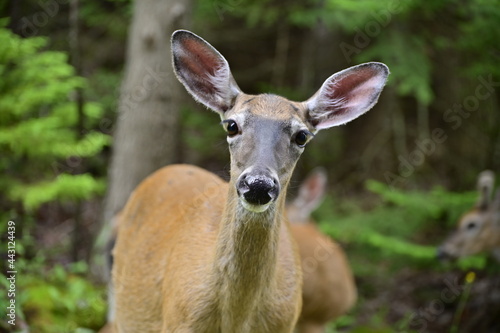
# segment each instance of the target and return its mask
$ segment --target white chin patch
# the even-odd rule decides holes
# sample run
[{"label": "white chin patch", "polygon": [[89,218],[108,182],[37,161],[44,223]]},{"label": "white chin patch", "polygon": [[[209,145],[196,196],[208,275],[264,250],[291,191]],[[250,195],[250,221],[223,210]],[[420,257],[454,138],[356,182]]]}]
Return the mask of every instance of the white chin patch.
[{"label": "white chin patch", "polygon": [[266,211],[268,209],[272,202],[270,202],[264,205],[254,205],[250,204],[243,199],[240,200],[240,201],[245,209],[252,212],[259,213]]}]

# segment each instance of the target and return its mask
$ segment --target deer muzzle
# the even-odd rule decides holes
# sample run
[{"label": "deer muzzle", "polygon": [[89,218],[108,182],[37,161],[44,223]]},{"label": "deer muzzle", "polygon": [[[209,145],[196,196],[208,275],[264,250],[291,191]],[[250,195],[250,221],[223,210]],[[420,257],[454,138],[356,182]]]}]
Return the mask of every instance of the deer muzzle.
[{"label": "deer muzzle", "polygon": [[272,176],[269,172],[249,171],[251,172],[244,172],[239,178],[236,185],[237,192],[244,207],[249,210],[256,212],[263,212],[276,200],[280,192],[280,185],[276,177]]}]

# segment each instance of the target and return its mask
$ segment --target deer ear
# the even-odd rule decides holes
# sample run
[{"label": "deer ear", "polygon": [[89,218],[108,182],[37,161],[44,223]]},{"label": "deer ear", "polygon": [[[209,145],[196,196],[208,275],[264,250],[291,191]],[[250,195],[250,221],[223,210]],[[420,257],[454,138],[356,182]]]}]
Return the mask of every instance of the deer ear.
[{"label": "deer ear", "polygon": [[173,33],[171,43],[173,66],[176,76],[194,98],[194,99],[217,112],[223,113],[233,107],[235,99],[241,92],[232,75],[227,61],[217,50],[204,40],[191,32],[183,30],[178,30]]},{"label": "deer ear", "polygon": [[323,200],[326,188],[327,180],[327,176],[325,170],[321,168],[317,168],[312,171],[300,186],[298,195],[296,199],[292,203],[297,209],[297,211],[300,211],[302,219],[307,219],[314,210],[319,207],[319,206]]},{"label": "deer ear", "polygon": [[480,173],[478,177],[477,184],[477,188],[479,196],[477,201],[476,206],[479,210],[487,210],[491,203],[491,198],[493,191],[495,179],[495,176],[493,172],[489,170],[485,170]]},{"label": "deer ear", "polygon": [[305,102],[308,109],[308,115],[310,123],[318,130],[340,125],[344,124],[358,117],[372,108],[376,103],[389,75],[389,70],[387,66],[381,63],[371,62],[349,68],[335,74],[328,78],[316,94]]}]

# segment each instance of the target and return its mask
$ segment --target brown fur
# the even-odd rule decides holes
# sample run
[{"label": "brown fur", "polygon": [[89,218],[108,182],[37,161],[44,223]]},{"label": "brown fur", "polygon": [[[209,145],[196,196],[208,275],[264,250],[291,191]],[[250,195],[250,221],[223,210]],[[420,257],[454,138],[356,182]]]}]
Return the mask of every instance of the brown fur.
[{"label": "brown fur", "polygon": [[458,258],[477,254],[485,252],[492,252],[495,257],[500,253],[496,252],[500,249],[500,223],[498,213],[491,210],[481,210],[475,208],[461,216],[457,225],[457,229],[440,245],[438,252],[441,257]]},{"label": "brown fur", "polygon": [[[115,332],[291,332],[300,311],[300,294],[301,278],[299,260],[287,225],[277,220],[270,227],[254,219],[241,220],[234,212],[235,201],[228,197],[228,186],[216,176],[194,166],[179,165],[163,168],[146,179],[133,194],[123,213],[123,222],[119,229],[117,243],[113,252],[115,259],[113,277],[116,302]],[[245,236],[238,229],[238,224],[242,226]],[[225,201],[228,207],[224,210]]]},{"label": "brown fur", "polygon": [[[313,182],[316,174],[312,174],[301,186],[301,191],[306,193],[304,200],[297,200],[291,204],[287,205],[287,217],[292,223],[290,224],[292,233],[297,243],[302,262],[303,278],[302,300],[303,304],[302,311],[296,328],[298,333],[305,333],[324,332],[326,323],[330,322],[346,312],[354,305],[356,298],[356,287],[344,253],[341,247],[320,231],[310,216],[311,211],[317,206],[322,198],[325,184]],[[112,324],[107,324],[98,333],[112,333]],[[115,237],[121,216],[117,215],[114,230]],[[314,190],[322,192],[314,197]]]},{"label": "brown fur", "polygon": [[[303,307],[298,325],[299,332],[306,333],[317,331],[323,332],[327,323],[346,313],[355,303],[357,296],[356,288],[353,277],[344,253],[340,246],[319,231],[312,222],[304,224],[292,224],[292,233],[298,244],[303,268]],[[306,328],[312,326],[323,327],[313,330]]]},{"label": "brown fur", "polygon": [[326,324],[344,314],[354,305],[357,297],[357,291],[351,270],[344,252],[338,244],[320,231],[316,224],[311,218],[311,214],[322,202],[327,183],[326,174],[322,169],[315,169],[300,186],[297,198],[287,206],[287,214],[291,224],[292,234],[297,242],[302,263],[303,279],[303,288],[302,292],[303,306],[297,327],[297,333],[308,333],[325,332]]},{"label": "brown fur", "polygon": [[108,322],[109,323],[105,323],[107,324],[99,330],[98,333],[111,333],[115,332],[113,330],[113,324]]},{"label": "brown fur", "polygon": [[494,174],[487,170],[480,173],[478,180],[478,199],[475,207],[468,212],[462,215],[458,222],[457,228],[441,245],[438,249],[438,256],[442,258],[458,258],[485,252],[491,252],[500,261],[500,190],[492,202],[491,197],[494,186]]}]

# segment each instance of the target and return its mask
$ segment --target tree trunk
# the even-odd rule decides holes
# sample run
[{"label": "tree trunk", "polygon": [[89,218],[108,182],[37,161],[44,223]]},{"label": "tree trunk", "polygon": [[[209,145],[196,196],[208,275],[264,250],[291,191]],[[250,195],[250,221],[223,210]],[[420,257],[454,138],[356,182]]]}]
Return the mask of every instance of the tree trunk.
[{"label": "tree trunk", "polygon": [[[156,170],[176,160],[177,127],[180,104],[181,88],[172,71],[170,49],[170,36],[174,30],[184,26],[191,8],[191,2],[183,0],[141,0],[134,3],[133,16],[129,33],[125,72],[122,84],[116,125],[114,135],[113,151],[108,172],[109,184],[103,212],[103,227],[96,244],[96,262],[94,268],[102,267],[102,258],[98,257],[103,254],[105,245],[111,235],[111,220],[124,206],[131,192],[143,179]],[[101,272],[93,270],[102,277],[106,277]]]}]

